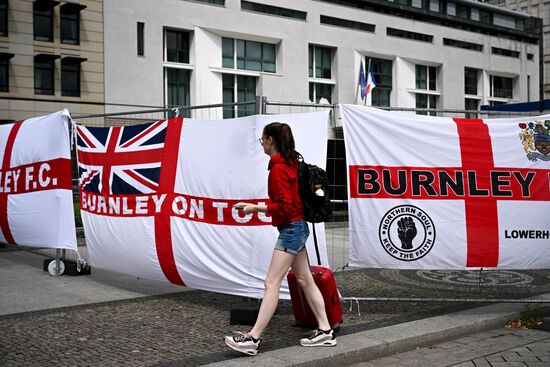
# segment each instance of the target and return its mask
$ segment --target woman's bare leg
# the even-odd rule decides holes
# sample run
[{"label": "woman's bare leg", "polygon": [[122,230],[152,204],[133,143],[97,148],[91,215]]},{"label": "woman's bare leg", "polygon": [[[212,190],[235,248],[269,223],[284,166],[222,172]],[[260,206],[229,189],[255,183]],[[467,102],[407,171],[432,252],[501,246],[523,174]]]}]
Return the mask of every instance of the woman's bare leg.
[{"label": "woman's bare leg", "polygon": [[320,329],[326,331],[331,329],[326,313],[324,301],[322,295],[314,281],[309,265],[306,251],[301,251],[296,257],[291,265],[292,269],[296,275],[297,281],[299,286],[302,290],[311,309],[314,314]]},{"label": "woman's bare leg", "polygon": [[269,269],[265,281],[265,293],[260,308],[257,320],[253,328],[249,333],[253,338],[258,339],[260,338],[272,317],[277,307],[279,299],[280,286],[283,279],[287,274],[290,267],[294,260],[296,255],[284,251],[274,250]]}]

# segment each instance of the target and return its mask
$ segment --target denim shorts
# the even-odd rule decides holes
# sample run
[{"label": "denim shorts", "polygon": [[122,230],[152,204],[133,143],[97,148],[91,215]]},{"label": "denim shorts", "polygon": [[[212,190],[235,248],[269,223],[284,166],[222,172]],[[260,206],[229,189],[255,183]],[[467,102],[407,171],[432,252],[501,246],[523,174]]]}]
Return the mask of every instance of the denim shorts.
[{"label": "denim shorts", "polygon": [[296,255],[305,249],[306,242],[309,235],[309,229],[307,224],[303,219],[298,221],[292,222],[276,227],[279,231],[279,236],[274,249],[278,250],[288,252]]}]

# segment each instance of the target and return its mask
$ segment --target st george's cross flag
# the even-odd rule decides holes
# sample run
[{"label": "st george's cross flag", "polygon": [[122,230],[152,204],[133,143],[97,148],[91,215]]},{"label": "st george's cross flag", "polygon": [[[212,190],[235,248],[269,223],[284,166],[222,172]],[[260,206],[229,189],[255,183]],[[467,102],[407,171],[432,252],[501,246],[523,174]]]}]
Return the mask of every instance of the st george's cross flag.
[{"label": "st george's cross flag", "polygon": [[[258,141],[266,124],[276,121],[289,123],[293,131],[297,148],[308,161],[320,166],[325,167],[328,111],[304,114],[256,116],[215,121],[174,118],[141,125],[105,128],[77,126],[82,215],[90,260],[93,266],[141,277],[222,293],[261,298],[264,290],[263,284],[274,248],[278,233],[265,213],[244,214],[232,207],[238,202],[267,203],[268,158]],[[322,261],[327,266],[327,260],[323,225],[316,225]],[[282,284],[281,297],[289,298],[287,284]],[[308,242],[309,253],[315,255],[312,238]]]},{"label": "st george's cross flag", "polygon": [[66,109],[46,116],[33,118],[10,124],[0,126],[0,242],[14,245],[77,250],[73,204],[71,177],[69,114]]},{"label": "st george's cross flag", "polygon": [[350,244],[349,265],[382,268],[421,269],[449,269],[486,268],[531,269],[550,268],[550,115],[535,117],[519,117],[503,119],[466,119],[416,116],[345,104],[341,109],[346,145],[349,185]]}]

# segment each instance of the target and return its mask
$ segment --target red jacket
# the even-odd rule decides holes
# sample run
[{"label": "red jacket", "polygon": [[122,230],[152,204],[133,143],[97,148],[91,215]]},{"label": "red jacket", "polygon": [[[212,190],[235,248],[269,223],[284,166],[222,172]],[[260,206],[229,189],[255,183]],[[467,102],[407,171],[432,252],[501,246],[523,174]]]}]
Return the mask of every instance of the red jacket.
[{"label": "red jacket", "polygon": [[279,155],[281,154],[275,154],[270,160],[268,168],[270,170],[268,178],[268,194],[270,201],[267,206],[267,212],[272,218],[272,226],[278,226],[303,219],[303,205],[299,196],[298,179],[298,173],[297,164],[293,166],[286,164],[286,160]]}]

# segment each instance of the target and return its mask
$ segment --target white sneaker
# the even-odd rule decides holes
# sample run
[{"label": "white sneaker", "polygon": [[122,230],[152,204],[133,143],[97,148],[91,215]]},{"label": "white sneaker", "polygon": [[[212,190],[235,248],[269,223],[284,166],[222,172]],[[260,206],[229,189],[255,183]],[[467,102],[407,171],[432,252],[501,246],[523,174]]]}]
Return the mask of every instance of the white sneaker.
[{"label": "white sneaker", "polygon": [[300,345],[306,347],[329,346],[336,346],[337,342],[332,329],[328,331],[324,331],[320,329],[315,329],[308,338],[304,338],[300,340]]},{"label": "white sneaker", "polygon": [[245,332],[238,332],[234,332],[235,335],[231,336],[225,336],[224,340],[227,345],[234,350],[242,353],[255,356],[258,352],[259,346],[261,339],[254,339],[249,333]]}]

